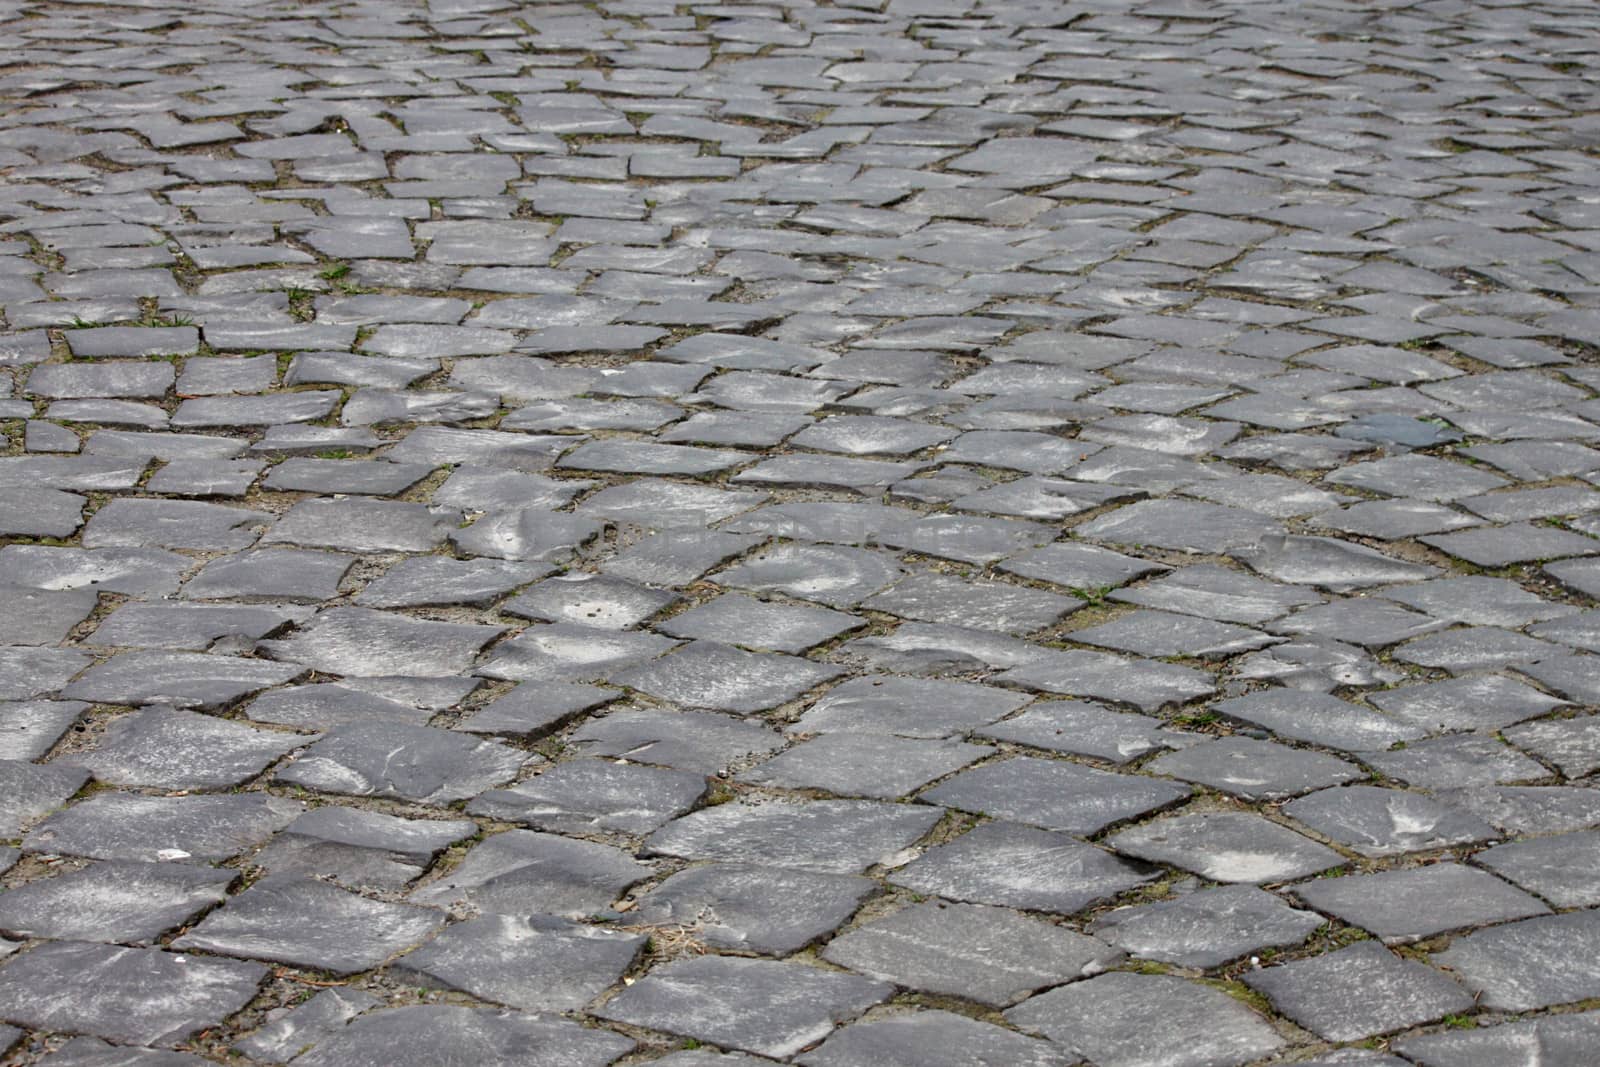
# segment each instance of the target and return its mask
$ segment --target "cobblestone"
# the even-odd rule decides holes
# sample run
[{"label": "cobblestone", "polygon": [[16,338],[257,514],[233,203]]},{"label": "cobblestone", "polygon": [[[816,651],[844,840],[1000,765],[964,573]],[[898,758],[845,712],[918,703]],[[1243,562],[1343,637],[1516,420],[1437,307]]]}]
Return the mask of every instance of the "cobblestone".
[{"label": "cobblestone", "polygon": [[220,1062],[321,1067],[854,1064],[1200,1067],[1587,1065],[1596,1041],[1600,708],[1600,286],[1594,5],[1568,0],[1384,4],[1274,0],[787,0],[782,5],[438,0],[193,5],[0,0],[0,319],[0,1057],[21,1067],[185,1067]]}]

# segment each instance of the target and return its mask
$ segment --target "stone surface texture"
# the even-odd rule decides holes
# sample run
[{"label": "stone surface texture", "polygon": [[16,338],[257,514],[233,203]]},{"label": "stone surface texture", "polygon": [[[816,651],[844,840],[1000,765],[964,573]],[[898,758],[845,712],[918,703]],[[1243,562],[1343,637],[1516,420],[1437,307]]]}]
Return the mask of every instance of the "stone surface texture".
[{"label": "stone surface texture", "polygon": [[1600,7],[1591,0],[836,0],[536,3],[525,0],[0,0],[0,1060],[18,1067],[813,1065],[1192,1067],[1592,1064],[1600,993]]}]

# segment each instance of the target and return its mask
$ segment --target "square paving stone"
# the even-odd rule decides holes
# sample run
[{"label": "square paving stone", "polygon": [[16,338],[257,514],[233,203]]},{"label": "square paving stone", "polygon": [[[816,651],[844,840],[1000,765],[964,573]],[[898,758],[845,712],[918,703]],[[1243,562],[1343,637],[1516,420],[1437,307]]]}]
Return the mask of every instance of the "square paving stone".
[{"label": "square paving stone", "polygon": [[1086,837],[1116,823],[1133,819],[1186,799],[1192,791],[1185,786],[1139,776],[1101,771],[1068,762],[1022,756],[967,770],[921,795],[924,801]]},{"label": "square paving stone", "polygon": [[1179,656],[1201,658],[1217,658],[1257,649],[1282,640],[1246,627],[1190,616],[1152,610],[1137,610],[1102,625],[1070,631],[1066,636],[1072,641],[1150,657]]},{"label": "square paving stone", "polygon": [[1311,585],[1341,593],[1398,582],[1409,582],[1433,577],[1439,572],[1434,567],[1395,559],[1365,546],[1327,538],[1291,535],[1264,539],[1251,546],[1234,550],[1230,555],[1265,577],[1292,584]]},{"label": "square paving stone", "polygon": [[81,702],[69,701],[38,700],[18,702],[0,702],[0,759],[24,761],[36,759],[46,754],[89,705]]},{"label": "square paving stone", "polygon": [[627,887],[653,875],[651,868],[636,862],[619,848],[531,831],[513,830],[488,836],[469,851],[461,863],[436,880],[421,885],[409,895],[414,902],[454,908],[466,905],[487,913],[516,915],[551,914],[579,920],[607,911]]},{"label": "square paving stone", "polygon": [[1365,777],[1365,773],[1354,765],[1322,753],[1294,749],[1268,741],[1232,736],[1161,755],[1144,769],[1197,783],[1247,799],[1278,800]]},{"label": "square paving stone", "polygon": [[712,580],[723,586],[765,593],[778,593],[843,609],[851,608],[904,574],[892,557],[883,553],[844,547],[796,544],[779,544],[771,546],[715,575]]},{"label": "square paving stone", "polygon": [[617,630],[633,628],[679,599],[674,594],[618,578],[580,573],[559,575],[539,583],[501,607],[506,613],[538,620]]},{"label": "square paving stone", "polygon": [[1233,1067],[1265,1057],[1285,1044],[1265,1019],[1224,992],[1177,977],[1116,972],[1044,993],[1004,1013],[1010,1022],[1087,1057],[1097,1067]]},{"label": "square paving stone", "polygon": [[452,1005],[413,1005],[364,1013],[296,1058],[300,1067],[436,1067],[453,1062],[502,1065],[506,1067],[604,1067],[634,1048],[634,1042],[615,1033],[584,1027],[560,1017],[484,1010]]},{"label": "square paving stone", "polygon": [[725,773],[730,765],[777,750],[785,743],[782,735],[762,725],[719,714],[648,708],[623,708],[586,723],[568,737],[568,742],[578,754],[624,759],[716,776]]},{"label": "square paving stone", "polygon": [[643,836],[690,809],[706,793],[706,779],[701,775],[653,767],[598,760],[565,761],[513,787],[486,791],[471,802],[468,812],[560,833],[592,833],[608,831]]},{"label": "square paving stone", "polygon": [[975,730],[974,735],[1045,750],[1087,756],[1110,763],[1125,764],[1178,741],[1164,730],[1165,723],[1161,720],[1135,714],[1114,712],[1090,703],[1075,701],[1040,701],[1016,716]]},{"label": "square paving stone", "polygon": [[115,498],[98,509],[83,530],[82,545],[88,549],[112,547],[140,548],[151,547],[227,552],[237,551],[251,546],[271,519],[270,513],[203,502],[133,498]]},{"label": "square paving stone", "polygon": [[725,957],[703,957],[670,962],[632,984],[598,1010],[601,1018],[683,1035],[722,1046],[777,1057],[790,1057],[828,1034],[838,1023],[854,1017],[893,994],[892,985],[795,963]]},{"label": "square paving stone", "polygon": [[1244,976],[1245,983],[1268,998],[1276,1008],[1301,1025],[1330,1041],[1353,1041],[1426,1023],[1474,1008],[1474,996],[1441,973],[1415,961],[1398,957],[1375,942],[1364,942],[1326,954],[1250,972]]},{"label": "square paving stone", "polygon": [[1084,650],[1050,651],[996,676],[996,681],[1026,689],[1068,696],[1090,697],[1113,703],[1126,704],[1144,712],[1210,695],[1215,688],[1212,676],[1199,670],[1156,660],[1134,659]]},{"label": "square paving stone", "polygon": [[1593,907],[1600,903],[1600,887],[1594,875],[1600,860],[1600,832],[1588,831],[1511,842],[1488,849],[1475,855],[1473,861],[1560,908]]},{"label": "square paving stone", "polygon": [[740,713],[753,713],[776,707],[844,673],[842,669],[791,656],[753,653],[709,641],[694,641],[676,653],[615,673],[611,681],[679,705]]},{"label": "square paving stone", "polygon": [[320,683],[288,687],[261,694],[245,708],[246,717],[254,721],[314,730],[324,730],[337,726],[369,721],[400,722],[421,726],[431,717],[432,711],[357,690],[344,684]]},{"label": "square paving stone", "polygon": [[631,914],[639,924],[687,928],[697,940],[725,949],[783,956],[796,951],[842,926],[877,886],[865,877],[758,865],[713,863],[682,870],[639,898]]},{"label": "square paving stone", "polygon": [[381,999],[365,991],[346,987],[332,987],[324,990],[263,1026],[234,1045],[232,1051],[264,1062],[286,1062],[308,1047],[339,1031],[352,1019],[363,1012],[382,1005]]},{"label": "square paving stone", "polygon": [[1498,836],[1493,828],[1471,814],[1452,809],[1422,794],[1372,786],[1358,785],[1320,791],[1286,804],[1282,812],[1323,835],[1366,856],[1381,857],[1450,847],[1488,840]]},{"label": "square paving stone", "polygon": [[252,551],[218,558],[206,565],[183,589],[183,597],[191,599],[230,599],[255,597],[296,602],[319,602],[335,598],[341,580],[354,561],[351,557],[335,553],[282,549]]},{"label": "square paving stone", "polygon": [[260,641],[256,647],[274,658],[307,666],[322,673],[351,676],[447,676],[467,672],[482,648],[506,632],[506,627],[425,621],[394,613],[360,608],[330,608],[322,611],[286,638]]},{"label": "square paving stone", "polygon": [[1481,930],[1455,939],[1446,951],[1433,954],[1432,962],[1448,970],[1478,996],[1479,1006],[1496,1011],[1521,1012],[1600,997],[1600,913],[1589,910],[1533,918]]},{"label": "square paving stone", "polygon": [[1107,549],[1071,542],[1057,542],[1005,561],[998,569],[1023,577],[1047,582],[1070,589],[1092,592],[1123,584],[1138,577],[1167,569],[1164,565],[1130,557]]},{"label": "square paving stone", "polygon": [[0,929],[12,937],[147,944],[227,899],[227,888],[238,876],[237,871],[168,863],[104,862],[65,874],[30,882],[0,895]]},{"label": "square paving stone", "polygon": [[1594,1049],[1600,1045],[1600,1012],[1591,1012],[1554,1015],[1467,1030],[1452,1030],[1397,1039],[1392,1046],[1411,1062],[1427,1067],[1521,1067],[1535,1063],[1542,1067],[1584,1067],[1592,1061]]},{"label": "square paving stone", "polygon": [[1405,749],[1369,754],[1364,761],[1380,773],[1414,787],[1428,790],[1475,785],[1493,785],[1536,780],[1550,776],[1547,768],[1493,737],[1474,735],[1456,735],[1411,743]]},{"label": "square paving stone", "polygon": [[1183,815],[1161,819],[1120,831],[1107,840],[1107,845],[1119,853],[1154,863],[1166,863],[1191,871],[1213,881],[1229,883],[1274,883],[1312,875],[1345,862],[1338,853],[1256,814],[1240,812],[1215,812]]},{"label": "square paving stone", "polygon": [[1600,716],[1589,715],[1569,719],[1553,718],[1521,725],[1506,731],[1504,735],[1510,742],[1554,765],[1569,778],[1576,779],[1584,777],[1600,767]]},{"label": "square paving stone", "polygon": [[98,781],[114,785],[151,787],[170,790],[215,789],[239,785],[260,774],[272,762],[315,738],[283,732],[263,730],[190,711],[151,706],[111,721],[93,750],[68,754],[61,762],[89,770]]},{"label": "square paving stone", "polygon": [[992,748],[955,741],[908,739],[884,735],[832,733],[805,742],[738,776],[741,782],[787,789],[820,789],[837,795],[896,799],[994,752]]},{"label": "square paving stone", "polygon": [[124,604],[102,620],[85,642],[91,645],[204,651],[215,642],[224,639],[244,644],[294,622],[308,619],[313,609],[302,607],[193,604],[162,602],[133,602]]},{"label": "square paving stone", "polygon": [[1431,732],[1458,730],[1494,730],[1546,714],[1564,703],[1538,690],[1509,678],[1496,675],[1477,675],[1386,690],[1369,695],[1371,702],[1386,712]]},{"label": "square paving stone", "polygon": [[913,574],[862,602],[862,608],[916,620],[963,625],[1016,634],[1030,633],[1053,624],[1066,615],[1083,607],[1085,602],[1077,598],[997,581],[971,581],[932,572]]},{"label": "square paving stone", "polygon": [[89,1034],[119,1043],[173,1047],[197,1032],[217,1025],[251,1001],[269,969],[259,963],[183,956],[158,950],[73,942],[49,942],[18,955],[0,969],[0,1017],[27,1028]]},{"label": "square paving stone", "polygon": [[463,800],[513,779],[529,755],[520,750],[446,730],[398,723],[366,722],[337,727],[276,773],[276,779],[310,789],[355,796],[385,797],[441,806]]},{"label": "square paving stone", "polygon": [[647,935],[583,925],[556,918],[487,915],[449,926],[428,943],[395,961],[389,971],[425,986],[461,990],[483,1000],[531,1011],[548,1012],[578,1010],[621,978],[645,946]]},{"label": "square paving stone", "polygon": [[252,693],[289,682],[306,672],[304,667],[233,656],[157,651],[122,652],[88,670],[62,691],[62,697],[102,703],[131,705],[166,704],[181,708],[214,708],[224,706]]},{"label": "square paving stone", "polygon": [[608,630],[565,623],[530,627],[514,638],[500,643],[475,673],[487,677],[528,682],[604,680],[642,661],[649,661],[678,646],[679,642],[650,633]]},{"label": "square paving stone", "polygon": [[673,821],[651,835],[644,844],[647,854],[677,856],[685,859],[767,864],[834,873],[859,873],[874,865],[885,863],[924,836],[943,815],[938,809],[869,801],[835,800],[831,801],[732,803],[702,809]]},{"label": "square paving stone", "polygon": [[0,645],[56,645],[64,641],[72,631],[94,611],[98,604],[98,594],[92,589],[47,590],[0,586]]},{"label": "square paving stone", "polygon": [[1134,956],[1199,969],[1215,968],[1265,948],[1290,948],[1300,944],[1324,923],[1320,915],[1288,907],[1278,897],[1252,886],[1229,885],[1192,892],[1170,900],[1114,910],[1093,921],[1088,931]]},{"label": "square paving stone", "polygon": [[825,694],[796,722],[795,730],[806,733],[881,733],[913,738],[942,738],[982,726],[1008,715],[1030,701],[1026,696],[978,684],[880,675],[869,675],[848,680]]},{"label": "square paving stone", "polygon": [[1325,694],[1289,688],[1273,688],[1212,704],[1211,710],[1223,716],[1269,730],[1281,737],[1350,752],[1378,751],[1426,736],[1425,728],[1410,721],[1383,715]]},{"label": "square paving stone", "polygon": [[[1486,873],[1450,862],[1418,867],[1311,881],[1295,887],[1294,894],[1308,905],[1371,932],[1389,944],[1405,944],[1448,931],[1547,914],[1549,910],[1542,902]],[[1479,862],[1495,849],[1474,858]]]},{"label": "square paving stone", "polygon": [[48,818],[24,838],[23,846],[26,851],[116,860],[166,861],[193,859],[200,862],[224,861],[265,840],[305,810],[300,802],[259,793],[210,796],[154,797],[110,792],[95,794]]},{"label": "square paving stone", "polygon": [[1282,536],[1283,528],[1277,521],[1240,509],[1206,503],[1175,500],[1150,500],[1128,505],[1076,528],[1074,532],[1082,538],[1129,546],[1145,546],[1188,552],[1218,553],[1255,546],[1274,536]]},{"label": "square paving stone", "polygon": [[1004,1063],[1014,1067],[1066,1067],[1081,1062],[1075,1053],[1003,1028],[942,1011],[922,1011],[917,1013],[855,1023],[835,1033],[816,1049],[799,1057],[797,1061],[810,1067],[954,1067],[982,1063]]},{"label": "square paving stone", "polygon": [[675,637],[713,641],[759,650],[798,653],[831,640],[841,634],[865,625],[865,620],[826,608],[763,601],[739,594],[725,594],[657,624],[656,629]]},{"label": "square paving stone", "polygon": [[251,863],[275,874],[293,874],[330,880],[346,886],[400,886],[420,876],[440,851],[478,832],[474,822],[463,819],[441,820],[404,819],[378,812],[327,804],[304,813],[251,858]]},{"label": "square paving stone", "polygon": [[949,843],[936,846],[922,856],[889,876],[890,882],[916,892],[962,901],[1068,914],[1156,879],[1156,872],[1126,862],[1108,852],[1064,834],[1001,822],[981,825]]},{"label": "square paving stone", "polygon": [[1035,990],[1099,973],[1118,962],[1120,953],[1102,941],[1001,908],[927,901],[834,938],[822,952],[824,959],[877,979],[926,992],[962,997],[999,1008],[1014,1003]]},{"label": "square paving stone", "polygon": [[549,569],[543,564],[481,559],[457,560],[439,556],[404,558],[361,590],[352,602],[362,607],[390,608],[447,605],[486,606],[502,596],[547,574]]},{"label": "square paving stone", "polygon": [[623,694],[619,691],[579,684],[550,682],[533,685],[519,685],[475,711],[469,713],[451,727],[466,732],[528,738],[542,736],[583,714],[620,698]]},{"label": "square paving stone", "polygon": [[262,539],[262,544],[283,543],[312,548],[326,548],[358,553],[399,552],[428,552],[442,544],[459,522],[459,512],[415,503],[354,498],[306,500],[296,504],[278,520]]},{"label": "square paving stone", "polygon": [[172,943],[174,948],[269,960],[346,975],[367,970],[407,947],[421,941],[444,924],[445,915],[437,909],[374,901],[314,879],[280,875],[263,878]]}]

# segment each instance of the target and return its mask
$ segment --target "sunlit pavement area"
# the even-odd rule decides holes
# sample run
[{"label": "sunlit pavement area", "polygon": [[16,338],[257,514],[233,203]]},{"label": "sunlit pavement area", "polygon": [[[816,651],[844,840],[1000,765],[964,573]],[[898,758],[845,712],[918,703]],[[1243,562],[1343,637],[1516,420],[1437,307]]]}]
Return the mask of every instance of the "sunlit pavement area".
[{"label": "sunlit pavement area", "polygon": [[556,3],[0,2],[0,1041],[15,1066],[598,1067],[602,1065],[876,1067],[1593,1067],[1600,1050],[1600,398],[1600,6],[1588,0],[922,0]]}]

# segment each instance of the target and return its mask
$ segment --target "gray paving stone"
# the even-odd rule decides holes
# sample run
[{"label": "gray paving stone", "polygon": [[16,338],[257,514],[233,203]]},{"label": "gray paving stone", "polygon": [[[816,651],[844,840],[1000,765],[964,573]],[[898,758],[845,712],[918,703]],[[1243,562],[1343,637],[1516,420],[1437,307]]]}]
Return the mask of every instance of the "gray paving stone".
[{"label": "gray paving stone", "polygon": [[707,790],[703,776],[653,767],[611,763],[599,760],[566,761],[508,789],[491,790],[478,796],[467,808],[471,813],[557,832],[578,833],[607,831],[639,835],[647,834],[691,808]]},{"label": "gray paving stone", "polygon": [[170,790],[213,789],[240,785],[261,773],[270,763],[315,738],[289,733],[263,730],[189,711],[149,706],[111,721],[92,750],[65,755],[60,763],[86,769],[99,781],[114,785],[150,787]]},{"label": "gray paving stone", "polygon": [[300,802],[258,793],[205,796],[152,797],[122,793],[100,792],[45,819],[24,838],[23,846],[26,851],[113,860],[170,861],[194,859],[201,862],[226,860],[261,842],[293,820],[304,809]]},{"label": "gray paving stone", "polygon": [[1286,804],[1282,812],[1326,837],[1366,856],[1379,857],[1444,848],[1492,839],[1496,835],[1493,828],[1467,813],[1455,811],[1421,794],[1373,786],[1357,785],[1317,792]]},{"label": "gray paving stone", "polygon": [[[1272,688],[1212,704],[1212,711],[1232,719],[1267,729],[1281,737],[1350,752],[1386,750],[1395,744],[1417,740],[1427,735],[1427,727],[1404,716],[1392,718],[1324,694],[1291,688]],[[1387,711],[1398,711],[1379,695],[1375,701]]]},{"label": "gray paving stone", "polygon": [[1052,652],[996,676],[996,681],[1026,689],[1063,695],[1089,697],[1119,704],[1126,704],[1146,712],[1211,694],[1215,688],[1210,675],[1196,669],[1154,660],[1134,659],[1082,650]]},{"label": "gray paving stone", "polygon": [[[1426,866],[1311,881],[1295,887],[1295,895],[1308,905],[1373,933],[1389,944],[1403,944],[1449,931],[1545,914],[1550,910],[1538,900],[1481,871],[1451,863],[1439,863]],[[1482,857],[1499,849],[1491,849],[1476,858],[1481,863]]]},{"label": "gray paving stone", "polygon": [[65,765],[51,764],[42,766],[18,760],[5,759],[0,761],[0,831],[11,837],[19,836],[23,828],[60,807],[88,781],[86,772]]},{"label": "gray paving stone", "polygon": [[924,801],[1081,836],[1090,836],[1112,824],[1134,819],[1187,798],[1191,791],[1182,785],[1135,776],[1109,773],[1062,761],[1017,757],[962,772],[921,795]]},{"label": "gray paving stone", "polygon": [[235,599],[253,597],[296,602],[318,602],[336,597],[340,582],[353,563],[351,557],[333,553],[285,549],[259,549],[218,558],[207,565],[184,586],[183,597],[194,599]]},{"label": "gray paving stone", "polygon": [[819,789],[841,796],[892,799],[907,795],[923,786],[994,752],[991,748],[954,741],[917,740],[881,735],[832,732],[805,742],[738,776],[740,781],[785,789]]},{"label": "gray paving stone", "polygon": [[98,603],[98,596],[92,589],[71,589],[52,591],[5,586],[5,603],[0,608],[0,642],[9,645],[55,645],[64,642],[68,635],[94,611]]},{"label": "gray paving stone", "polygon": [[941,1011],[926,1011],[890,1018],[855,1023],[834,1034],[814,1051],[805,1054],[796,1062],[821,1067],[850,1067],[867,1064],[896,1065],[958,1065],[994,1059],[1024,1067],[1063,1067],[1080,1061],[1076,1054],[986,1023]]},{"label": "gray paving stone", "polygon": [[647,935],[578,924],[555,918],[487,915],[448,927],[429,942],[400,958],[390,969],[425,986],[462,990],[483,1000],[529,1010],[554,1011],[579,1009],[620,978],[644,947]]},{"label": "gray paving stone", "polygon": [[502,627],[424,621],[395,613],[357,608],[329,608],[299,627],[290,637],[258,642],[256,648],[273,658],[302,665],[323,673],[357,676],[409,675],[423,677],[452,675],[469,670],[480,650],[507,631]]},{"label": "gray paving stone", "polygon": [[1359,767],[1326,754],[1294,749],[1277,743],[1236,736],[1231,736],[1162,755],[1147,765],[1148,771],[1203,785],[1249,800],[1278,800],[1366,777]]},{"label": "gray paving stone", "polygon": [[784,744],[782,735],[760,724],[738,720],[728,715],[649,708],[624,708],[585,724],[569,736],[570,743],[581,753],[664,766],[711,775],[722,775],[730,764],[774,751]]},{"label": "gray paving stone", "polygon": [[1246,811],[1185,814],[1161,819],[1120,831],[1107,839],[1107,845],[1119,853],[1150,862],[1172,864],[1216,882],[1266,884],[1312,875],[1343,863],[1339,854],[1278,824]]},{"label": "gray paving stone", "polygon": [[937,809],[887,804],[873,801],[836,800],[799,803],[773,801],[728,804],[702,809],[668,823],[645,840],[649,853],[695,859],[764,864],[834,873],[858,873],[876,864],[884,863],[919,840],[942,816]]},{"label": "gray paving stone", "polygon": [[1547,777],[1549,772],[1543,765],[1492,737],[1475,735],[1453,735],[1411,743],[1405,749],[1371,754],[1365,759],[1369,765],[1384,775],[1420,789],[1435,789],[1477,785],[1491,785],[1533,781]]},{"label": "gray paving stone", "polygon": [[444,915],[433,909],[373,901],[319,881],[291,876],[272,876],[262,879],[172,943],[177,950],[196,949],[227,955],[264,959],[343,974],[368,970],[404,948],[425,938],[444,923]]},{"label": "gray paving stone", "polygon": [[1014,1003],[1037,989],[1097,974],[1115,964],[1121,954],[1101,941],[1000,908],[928,901],[838,936],[822,951],[823,958],[873,978],[932,993],[956,996],[999,1007]]},{"label": "gray paving stone", "polygon": [[1581,716],[1574,718],[1551,718],[1520,725],[1505,731],[1504,736],[1513,744],[1555,766],[1569,778],[1576,779],[1584,777],[1600,767],[1600,720],[1593,716]]},{"label": "gray paving stone", "polygon": [[84,702],[69,701],[37,700],[0,702],[0,759],[20,761],[32,760],[44,756],[68,730],[88,706]]},{"label": "gray paving stone", "polygon": [[800,653],[863,625],[859,618],[829,609],[760,600],[738,594],[725,594],[671,617],[655,628],[673,637],[738,645],[752,650]]},{"label": "gray paving stone", "polygon": [[1086,756],[1114,764],[1124,764],[1167,747],[1177,741],[1164,731],[1162,720],[1135,714],[1114,712],[1082,701],[1039,701],[1020,714],[975,730],[974,735],[1046,750]]},{"label": "gray paving stone", "polygon": [[1393,1046],[1411,1061],[1427,1067],[1512,1067],[1532,1060],[1553,1067],[1579,1067],[1591,1056],[1595,1041],[1600,1037],[1600,1017],[1594,1011],[1550,1016],[1463,1031],[1446,1031],[1397,1039]]},{"label": "gray paving stone", "polygon": [[43,943],[12,959],[0,971],[0,1002],[6,1019],[32,1029],[86,1033],[115,1042],[172,1047],[242,1009],[254,996],[269,969],[255,962],[185,957],[167,951],[65,941]]},{"label": "gray paving stone", "polygon": [[959,901],[1069,914],[1155,879],[1155,874],[1064,834],[1002,822],[992,822],[981,825],[949,843],[939,845],[889,876],[892,883],[915,891]]},{"label": "gray paving stone", "polygon": [[182,708],[217,708],[264,689],[288,682],[305,673],[304,668],[291,664],[275,664],[244,657],[161,651],[120,652],[85,672],[60,692],[67,699],[126,705],[164,704]]},{"label": "gray paving stone", "polygon": [[191,866],[180,863],[141,863],[112,861],[19,886],[0,897],[0,929],[15,937],[76,941],[106,941],[127,944],[147,944],[227,899],[227,889],[237,876],[236,871]]},{"label": "gray paving stone", "polygon": [[451,907],[469,905],[489,914],[551,914],[579,920],[606,911],[627,887],[651,875],[651,868],[633,861],[627,854],[614,847],[529,831],[513,830],[489,835],[471,849],[461,863],[439,879],[422,884],[409,895],[417,903]]},{"label": "gray paving stone", "polygon": [[869,675],[847,681],[826,692],[797,722],[798,729],[806,733],[881,733],[913,738],[941,738],[991,723],[1027,704],[1029,698],[1003,690],[969,683],[878,675]]},{"label": "gray paving stone", "polygon": [[1433,954],[1433,962],[1454,974],[1478,999],[1480,1006],[1493,1010],[1517,1012],[1589,999],[1600,978],[1592,948],[1597,936],[1596,913],[1591,910],[1532,918],[1478,931],[1454,940],[1446,951]]},{"label": "gray paving stone", "polygon": [[1056,1044],[1088,1056],[1090,1062],[1115,1067],[1232,1067],[1261,1058],[1281,1048],[1283,1041],[1263,1018],[1223,992],[1178,977],[1118,972],[1059,987],[1007,1011],[1006,1018],[1015,1025],[1042,1034]]},{"label": "gray paving stone", "polygon": [[705,957],[671,962],[632,985],[598,1010],[602,1018],[694,1037],[723,1046],[779,1057],[795,1054],[828,1033],[838,1023],[855,1016],[893,993],[891,985],[794,963],[721,957]]},{"label": "gray paving stone", "polygon": [[448,532],[458,520],[458,513],[412,503],[357,499],[306,500],[295,505],[263,536],[262,543],[282,543],[308,548],[325,548],[358,553],[387,552],[427,552],[443,543]]},{"label": "gray paving stone", "polygon": [[1265,948],[1291,948],[1301,943],[1324,923],[1320,916],[1286,906],[1278,897],[1252,886],[1226,885],[1148,904],[1115,909],[1095,920],[1088,931],[1135,957],[1203,969],[1215,968]]},{"label": "gray paving stone", "polygon": [[429,805],[444,805],[468,798],[513,778],[524,762],[527,754],[500,744],[429,727],[371,722],[340,725],[275,774],[275,779],[308,788],[356,796],[391,797]]},{"label": "gray paving stone", "polygon": [[1251,972],[1243,980],[1296,1022],[1330,1041],[1353,1041],[1376,1034],[1405,1029],[1472,1008],[1474,997],[1448,978],[1418,962],[1398,957],[1376,944],[1367,941],[1324,955]]},{"label": "gray paving stone", "polygon": [[[771,546],[717,573],[712,579],[719,585],[760,593],[779,593],[841,609],[849,609],[867,600],[903,574],[893,559],[880,553],[848,548],[814,545],[781,544]],[[872,599],[880,602],[885,598],[881,595]]]},{"label": "gray paving stone", "polygon": [[337,1032],[360,1013],[382,1005],[381,999],[365,991],[343,987],[335,987],[324,990],[236,1043],[233,1048],[241,1054],[270,1062],[286,1062],[308,1047]]},{"label": "gray paving stone", "polygon": [[449,1062],[449,1058],[463,1054],[483,1062],[499,1062],[511,1067],[604,1067],[635,1047],[631,1040],[614,1033],[585,1028],[565,1019],[447,1005],[423,1004],[367,1012],[322,1040],[297,1058],[304,1067],[418,1067]]},{"label": "gray paving stone", "polygon": [[718,863],[694,867],[674,875],[638,899],[635,914],[641,923],[692,930],[694,938],[722,948],[780,954],[794,952],[835,929],[850,916],[875,887],[870,880],[857,876],[763,866]]},{"label": "gray paving stone", "polygon": [[1475,862],[1560,908],[1593,907],[1600,898],[1600,892],[1593,883],[1592,873],[1596,855],[1600,850],[1600,835],[1590,831],[1508,842],[1474,855]]},{"label": "gray paving stone", "polygon": [[669,702],[687,707],[746,713],[762,711],[794,699],[843,673],[840,669],[816,663],[799,657],[754,653],[709,641],[693,641],[674,653],[638,666],[629,667],[611,676],[612,681]]},{"label": "gray paving stone", "polygon": [[275,874],[292,874],[325,879],[353,887],[400,886],[420,876],[440,851],[476,833],[475,823],[461,819],[428,820],[406,819],[360,809],[328,804],[303,814],[251,858],[253,863]]}]

